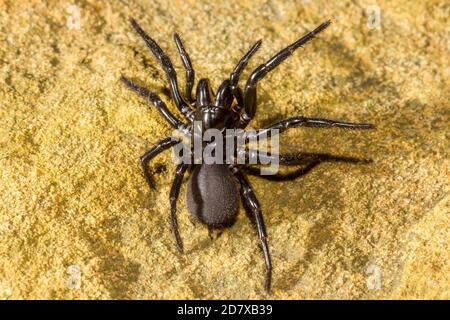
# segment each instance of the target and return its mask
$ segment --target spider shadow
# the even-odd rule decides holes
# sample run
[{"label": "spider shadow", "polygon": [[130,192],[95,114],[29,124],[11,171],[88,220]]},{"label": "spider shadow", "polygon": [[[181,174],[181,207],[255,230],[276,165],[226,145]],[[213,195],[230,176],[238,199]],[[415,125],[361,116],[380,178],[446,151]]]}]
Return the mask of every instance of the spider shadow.
[{"label": "spider shadow", "polygon": [[353,157],[337,156],[326,153],[301,153],[292,155],[286,154],[285,157],[290,159],[289,163],[280,162],[280,165],[291,166],[301,166],[297,169],[287,173],[277,173],[273,175],[262,175],[260,169],[253,166],[244,166],[240,168],[246,174],[263,178],[270,181],[292,181],[310,172],[319,165],[324,162],[339,162],[357,164],[357,163],[364,164],[372,163],[372,159],[368,159]]},{"label": "spider shadow", "polygon": [[[285,290],[289,290],[293,289],[307,271],[316,251],[334,239],[334,232],[332,229],[334,216],[326,216],[315,223],[308,232],[306,248],[306,251],[302,258],[298,261],[289,269],[294,271],[289,273],[277,281]],[[358,164],[368,164],[373,163],[373,159],[368,159],[356,157],[337,156],[326,153],[302,153],[297,161],[291,161],[287,166],[294,167],[300,166],[292,171],[262,176],[259,169],[255,166],[244,166],[240,169],[245,173],[249,175],[264,178],[265,180],[278,182],[287,181],[292,181],[309,173],[322,163],[331,162]],[[254,218],[245,210],[247,217],[251,220],[253,225],[255,225]],[[365,265],[368,261],[359,261],[357,265]],[[294,278],[299,281],[292,281],[294,273]],[[338,205],[334,203],[334,208]]]},{"label": "spider shadow", "polygon": [[[280,165],[293,166],[301,166],[295,170],[285,173],[278,173],[271,175],[262,175],[261,169],[254,166],[244,165],[238,168],[243,172],[248,175],[259,177],[269,181],[279,182],[288,181],[292,181],[309,173],[323,162],[338,162],[354,164],[369,164],[373,162],[373,160],[369,159],[354,157],[338,156],[327,153],[299,153],[291,156],[286,153],[284,157],[290,158],[289,164],[280,162]],[[246,209],[245,211],[246,214],[251,221],[255,224],[254,217]]]}]

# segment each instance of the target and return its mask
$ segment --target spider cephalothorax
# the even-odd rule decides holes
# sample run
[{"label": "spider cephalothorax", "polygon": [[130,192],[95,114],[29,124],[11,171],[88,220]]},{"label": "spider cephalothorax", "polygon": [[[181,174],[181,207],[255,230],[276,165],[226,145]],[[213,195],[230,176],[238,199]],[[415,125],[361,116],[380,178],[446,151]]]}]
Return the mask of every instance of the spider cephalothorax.
[{"label": "spider cephalothorax", "polygon": [[230,108],[231,104],[233,101],[233,97],[229,83],[229,81],[224,81],[220,87],[215,97],[214,96],[209,83],[209,79],[201,79],[198,84],[197,89],[196,96],[194,121],[198,121],[202,122],[203,129],[206,130],[212,128],[220,129],[227,128],[233,128],[234,119],[234,115]]},{"label": "spider cephalothorax", "polygon": [[[203,129],[218,129],[223,132],[227,129],[244,129],[255,115],[257,105],[256,101],[257,85],[260,80],[288,57],[298,48],[312,39],[331,24],[328,20],[278,53],[251,73],[243,89],[238,86],[239,77],[250,59],[261,45],[261,41],[256,42],[240,60],[228,79],[222,82],[214,95],[207,79],[202,79],[198,82],[195,99],[192,95],[195,75],[190,59],[178,35],[174,33],[174,39],[186,71],[186,86],[184,96],[180,93],[175,70],[170,59],[152,38],[147,35],[134,19],[131,19],[131,25],[162,65],[170,85],[171,96],[177,108],[188,122],[183,122],[170,111],[158,95],[122,76],[121,80],[126,86],[151,102],[172,127],[191,137],[195,122],[200,124]],[[282,176],[270,176],[260,175],[250,167],[236,164],[222,163],[208,164],[204,162],[193,164],[189,161],[182,161],[177,167],[170,193],[171,222],[178,250],[183,252],[183,245],[178,229],[176,214],[176,203],[185,172],[189,169],[190,175],[187,188],[187,206],[192,215],[211,230],[227,227],[234,223],[239,207],[239,192],[244,207],[255,225],[264,255],[266,267],[265,288],[269,292],[271,285],[271,264],[265,227],[259,203],[244,172],[272,180],[282,179]],[[259,134],[275,129],[280,133],[290,128],[302,126],[324,128],[336,127],[350,129],[373,129],[374,125],[343,122],[317,118],[309,118],[297,116],[276,123],[261,130]],[[308,162],[307,166],[297,174],[285,177],[294,178],[305,173],[324,160],[353,160],[349,158],[342,158],[321,154],[298,154],[294,156],[277,155],[280,164],[285,165]],[[156,188],[148,170],[148,162],[161,152],[181,143],[178,138],[170,137],[161,141],[140,158],[145,177],[150,187]]]}]

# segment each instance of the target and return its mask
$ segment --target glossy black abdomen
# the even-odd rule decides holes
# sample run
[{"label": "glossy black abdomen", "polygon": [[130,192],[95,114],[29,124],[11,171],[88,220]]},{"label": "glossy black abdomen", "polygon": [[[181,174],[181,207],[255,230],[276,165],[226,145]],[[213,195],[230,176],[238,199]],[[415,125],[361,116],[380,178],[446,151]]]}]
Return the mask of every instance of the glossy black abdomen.
[{"label": "glossy black abdomen", "polygon": [[203,164],[195,166],[193,171],[189,178],[186,195],[187,199],[187,205],[190,212],[197,220],[213,228],[222,228],[230,226],[235,222],[239,207],[239,194],[233,174],[228,169],[228,165],[214,164],[211,165]]}]

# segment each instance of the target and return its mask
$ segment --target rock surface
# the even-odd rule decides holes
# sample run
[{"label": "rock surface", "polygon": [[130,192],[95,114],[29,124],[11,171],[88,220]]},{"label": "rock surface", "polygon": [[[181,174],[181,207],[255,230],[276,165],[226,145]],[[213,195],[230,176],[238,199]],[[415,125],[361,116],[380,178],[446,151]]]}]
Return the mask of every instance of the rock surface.
[{"label": "rock surface", "polygon": [[[450,32],[448,27],[450,8],[445,1],[412,2],[408,1],[371,1],[222,1],[172,1],[56,2],[0,1],[0,299],[51,299],[258,298],[295,299],[450,298],[449,192],[448,187],[449,168]],[[171,129],[147,103],[122,86],[118,79],[122,73],[158,92],[172,109],[163,71],[127,23],[133,15],[172,57],[182,84],[185,76],[171,36],[174,31],[180,32],[197,72],[197,79],[208,76],[216,88],[251,44],[262,37],[263,46],[244,74],[326,19],[333,19],[333,25],[317,39],[300,50],[259,84],[259,113],[251,125],[256,128],[296,114],[377,124],[376,132],[352,132],[339,130],[293,129],[281,141],[286,150],[327,153],[373,160],[368,165],[326,161],[298,180],[287,182],[268,182],[253,176],[250,180],[263,208],[274,266],[272,296],[263,292],[263,259],[254,229],[242,210],[236,224],[211,241],[206,228],[192,222],[186,208],[182,189],[179,211],[179,223],[186,250],[184,256],[177,253],[168,219],[168,194],[175,168],[168,153],[158,157],[151,165],[159,191],[149,191],[139,168],[139,156],[161,139],[171,134]]]}]

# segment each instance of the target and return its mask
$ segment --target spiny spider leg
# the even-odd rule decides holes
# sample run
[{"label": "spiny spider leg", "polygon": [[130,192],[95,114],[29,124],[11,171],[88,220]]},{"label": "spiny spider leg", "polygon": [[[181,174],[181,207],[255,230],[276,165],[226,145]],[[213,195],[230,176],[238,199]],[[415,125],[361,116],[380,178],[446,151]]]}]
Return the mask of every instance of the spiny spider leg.
[{"label": "spiny spider leg", "polygon": [[329,20],[320,25],[315,29],[287,47],[279,52],[264,64],[257,67],[252,73],[246,83],[244,90],[244,111],[237,123],[237,127],[241,128],[245,128],[246,126],[254,116],[256,112],[256,90],[258,81],[262,80],[267,74],[279,65],[297,49],[314,38],[319,33],[326,29],[330,25],[331,21]]},{"label": "spiny spider leg", "polygon": [[248,166],[240,168],[244,173],[262,178],[266,180],[273,181],[291,181],[296,179],[308,173],[318,165],[322,162],[318,160],[315,160],[310,163],[304,167],[288,173],[284,174],[278,173],[271,175],[263,175],[260,170],[260,169],[253,167]]},{"label": "spiny spider leg", "polygon": [[230,83],[231,89],[233,93],[237,100],[237,105],[234,112],[238,113],[242,109],[243,105],[243,101],[242,90],[238,86],[239,78],[241,74],[247,65],[250,59],[257,51],[261,47],[262,40],[258,40],[248,51],[241,59],[238,63],[233,71],[230,76]]},{"label": "spiny spider leg", "polygon": [[119,79],[130,89],[151,102],[156,108],[163,116],[175,129],[179,129],[183,127],[183,123],[176,118],[169,110],[166,105],[159,97],[156,93],[152,92],[147,89],[136,84],[130,80],[123,76]]},{"label": "spiny spider leg", "polygon": [[338,156],[334,156],[329,154],[323,153],[305,153],[301,152],[297,153],[281,154],[273,154],[269,151],[265,151],[252,149],[247,149],[237,152],[240,154],[244,154],[246,163],[251,163],[250,159],[254,159],[259,158],[260,162],[255,164],[260,164],[269,163],[277,160],[279,164],[284,165],[292,166],[299,165],[304,165],[314,160],[339,162],[360,163],[358,162],[369,163],[370,160],[356,158],[352,157]]},{"label": "spiny spider leg", "polygon": [[[253,166],[246,165],[239,168],[245,173],[272,181],[288,181],[293,180],[306,174],[323,162],[334,162],[357,163],[368,163],[368,160],[351,157],[337,156],[324,153],[298,153],[292,154],[278,155],[280,165],[303,165],[305,166],[292,172],[286,173],[285,174],[277,173],[273,175],[263,175],[260,169]],[[265,153],[262,155],[259,151],[251,150],[248,152],[258,152],[258,156],[262,156],[263,158],[272,160],[274,156],[270,154]]]},{"label": "spiny spider leg", "polygon": [[177,248],[180,253],[184,252],[183,251],[183,243],[179,231],[176,213],[176,203],[179,195],[183,177],[185,173],[189,166],[189,165],[181,163],[177,166],[175,176],[170,192],[171,219],[171,225],[175,236]]},{"label": "spiny spider leg", "polygon": [[238,180],[241,186],[240,191],[242,200],[244,207],[249,214],[253,217],[256,224],[259,240],[263,251],[265,262],[265,289],[269,294],[271,287],[271,275],[272,271],[271,260],[267,241],[267,237],[263,218],[259,203],[248,180],[246,178],[244,174],[235,167],[230,168]]},{"label": "spiny spider leg", "polygon": [[236,86],[238,83],[240,75],[247,65],[250,59],[257,51],[260,47],[262,43],[262,40],[258,40],[248,51],[241,59],[238,63],[233,71],[230,76],[230,82],[232,86]]},{"label": "spiny spider leg", "polygon": [[375,129],[375,126],[371,124],[361,123],[354,123],[337,121],[319,118],[308,118],[300,116],[287,119],[281,121],[271,125],[268,127],[258,131],[256,135],[258,138],[262,135],[267,134],[268,137],[273,129],[279,130],[278,133],[282,133],[288,129],[302,126],[306,127],[323,128],[330,128],[334,127],[339,128],[357,130],[368,130]]},{"label": "spiny spider leg", "polygon": [[132,26],[145,42],[148,48],[151,50],[154,55],[160,62],[162,66],[166,73],[170,86],[172,97],[177,107],[184,116],[191,120],[193,119],[193,115],[192,110],[184,99],[181,95],[178,87],[176,71],[175,70],[170,59],[153,39],[147,35],[144,31],[132,17],[130,20]]},{"label": "spiny spider leg", "polygon": [[144,174],[146,180],[151,189],[155,189],[155,184],[149,173],[147,169],[148,164],[150,160],[162,152],[179,143],[180,141],[177,139],[173,137],[169,137],[164,139],[160,141],[140,158],[141,164]]},{"label": "spiny spider leg", "polygon": [[370,160],[353,157],[337,156],[325,153],[292,153],[290,154],[279,155],[279,163],[283,165],[301,165],[306,164],[311,161],[328,162],[339,162],[354,163],[352,164],[359,163],[370,163]]},{"label": "spiny spider leg", "polygon": [[190,103],[194,103],[194,99],[192,96],[192,89],[194,84],[195,78],[195,72],[192,66],[192,64],[189,56],[185,49],[181,40],[181,39],[177,33],[174,33],[173,37],[180,55],[183,64],[186,71],[186,91],[185,93],[187,98]]}]

